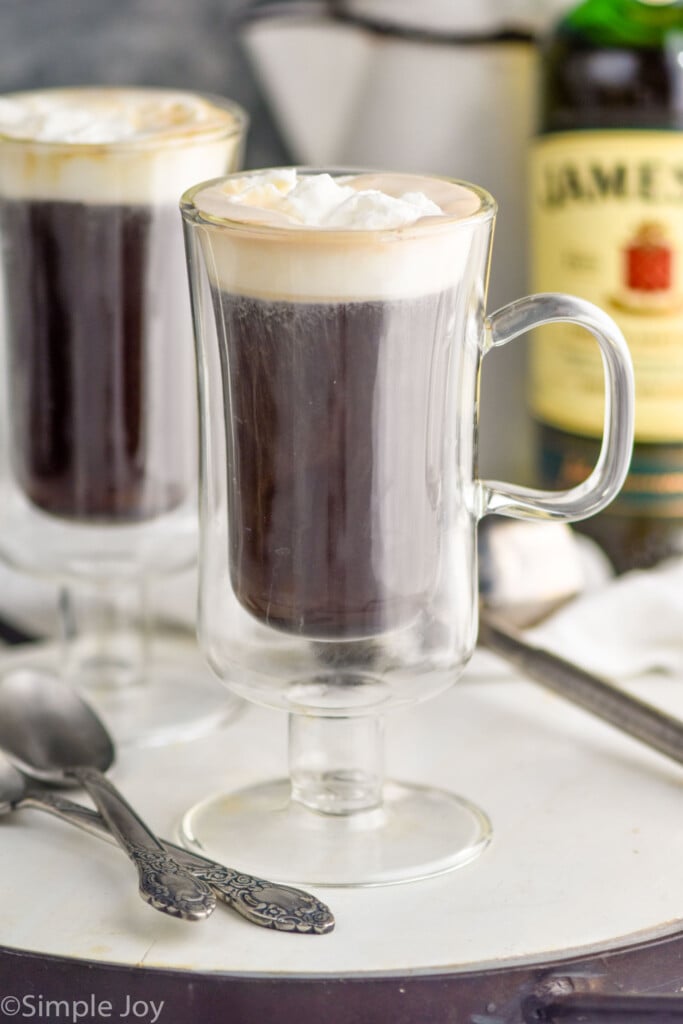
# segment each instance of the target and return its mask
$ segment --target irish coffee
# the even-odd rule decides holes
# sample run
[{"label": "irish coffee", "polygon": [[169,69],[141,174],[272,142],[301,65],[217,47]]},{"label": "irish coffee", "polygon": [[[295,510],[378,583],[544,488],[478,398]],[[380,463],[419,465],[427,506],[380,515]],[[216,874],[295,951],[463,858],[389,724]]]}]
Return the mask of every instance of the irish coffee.
[{"label": "irish coffee", "polygon": [[240,601],[251,613],[277,627],[294,628],[310,636],[369,635],[417,615],[434,580],[437,527],[436,511],[429,501],[426,457],[431,433],[440,437],[448,415],[441,399],[429,413],[430,398],[445,396],[431,376],[437,363],[438,326],[453,318],[453,293],[445,293],[402,301],[310,304],[260,300],[216,293],[217,313],[226,325],[224,380],[233,427],[229,481],[229,543],[233,586]]},{"label": "irish coffee", "polygon": [[[318,639],[362,638],[413,622],[438,584],[440,523],[445,499],[438,475],[444,447],[450,445],[455,461],[454,430],[457,396],[449,392],[450,364],[463,357],[452,346],[457,334],[457,282],[470,241],[466,231],[456,242],[439,232],[441,209],[425,195],[377,196],[360,176],[333,188],[328,180],[317,183],[311,196],[279,179],[260,181],[256,175],[243,186],[235,213],[214,189],[194,199],[207,214],[256,224],[255,232],[232,225],[223,233],[207,224],[202,237],[218,329],[226,428],[229,567],[233,590],[244,609],[270,626]],[[411,223],[434,218],[436,238],[410,237]],[[384,240],[376,229],[395,232],[394,217],[407,234]],[[300,223],[310,206],[317,221]]]},{"label": "irish coffee", "polygon": [[[110,519],[151,517],[172,508],[184,499],[191,473],[186,440],[177,436],[178,421],[187,427],[185,381],[174,377],[179,362],[187,364],[187,356],[177,351],[179,337],[187,345],[186,324],[188,311],[177,253],[177,211],[173,208],[110,206],[42,201],[0,202],[0,229],[5,240],[8,348],[14,469],[18,483],[32,503],[55,515]],[[167,421],[160,433],[155,467],[150,464],[150,406],[164,392],[168,405]],[[167,331],[159,333],[160,292],[168,288],[162,311]],[[148,267],[159,267],[157,279],[152,281]]]},{"label": "irish coffee", "polygon": [[145,520],[172,510],[187,497],[195,483],[196,436],[190,312],[177,197],[207,167],[220,174],[234,162],[239,125],[231,112],[198,97],[159,90],[114,90],[84,89],[22,94],[0,99],[0,207],[9,383],[9,417],[12,469],[18,485],[32,504],[52,515],[90,521],[119,522]]}]

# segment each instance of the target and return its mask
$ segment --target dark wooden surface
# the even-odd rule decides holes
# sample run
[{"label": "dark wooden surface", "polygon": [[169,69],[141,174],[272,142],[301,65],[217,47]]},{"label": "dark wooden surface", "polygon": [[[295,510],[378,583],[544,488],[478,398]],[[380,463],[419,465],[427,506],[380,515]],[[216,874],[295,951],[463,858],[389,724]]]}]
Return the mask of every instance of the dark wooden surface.
[{"label": "dark wooden surface", "polygon": [[[593,956],[574,958],[560,962],[476,971],[407,975],[326,977],[246,976],[132,968],[43,956],[8,949],[0,950],[0,1021],[33,1019],[69,1021],[68,1010],[75,1000],[90,1000],[96,1012],[79,1018],[85,1022],[136,1019],[125,1011],[133,1004],[150,1006],[149,1016],[137,1019],[151,1020],[151,1003],[161,1007],[156,1024],[257,1024],[319,1021],[331,1024],[510,1024],[562,1020],[617,1021],[621,1024],[660,1020],[683,1021],[683,934]],[[3,1013],[5,997],[27,1001],[18,1013]],[[112,1006],[104,1016],[96,1010],[104,1000]],[[57,1001],[65,1003],[57,1017]]]}]

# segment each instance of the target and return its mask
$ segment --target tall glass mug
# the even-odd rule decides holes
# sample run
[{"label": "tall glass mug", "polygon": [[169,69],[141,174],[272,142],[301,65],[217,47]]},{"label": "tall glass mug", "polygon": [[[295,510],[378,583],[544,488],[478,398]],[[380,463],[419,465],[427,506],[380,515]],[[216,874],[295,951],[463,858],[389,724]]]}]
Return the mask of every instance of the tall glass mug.
[{"label": "tall glass mug", "polygon": [[197,416],[191,315],[178,198],[200,176],[225,173],[238,166],[247,119],[239,107],[225,100],[165,89],[90,88],[41,90],[0,97],[0,267],[4,327],[2,337],[2,435],[0,475],[0,557],[21,571],[47,576],[64,584],[61,612],[66,646],[65,672],[76,684],[88,684],[119,739],[172,738],[224,715],[225,702],[210,675],[189,694],[185,678],[153,678],[146,656],[144,590],[148,581],[188,566],[196,555]]},{"label": "tall glass mug", "polygon": [[[633,380],[628,350],[616,325],[595,306],[565,295],[543,295],[522,299],[485,318],[485,299],[495,201],[478,187],[444,179],[373,173],[330,173],[282,170],[207,182],[189,190],[182,200],[198,355],[202,454],[199,636],[207,660],[231,689],[248,700],[290,712],[290,778],[207,799],[185,815],[183,840],[217,859],[241,862],[270,877],[324,884],[376,884],[426,876],[466,863],[482,850],[491,836],[486,814],[462,798],[435,789],[383,782],[381,731],[384,712],[432,697],[456,681],[472,654],[477,632],[476,527],[480,518],[491,511],[522,518],[576,520],[599,511],[618,491],[629,463],[633,425]],[[603,451],[589,480],[566,492],[542,492],[476,478],[478,380],[482,355],[540,324],[569,320],[593,333],[604,355],[607,399]]]}]

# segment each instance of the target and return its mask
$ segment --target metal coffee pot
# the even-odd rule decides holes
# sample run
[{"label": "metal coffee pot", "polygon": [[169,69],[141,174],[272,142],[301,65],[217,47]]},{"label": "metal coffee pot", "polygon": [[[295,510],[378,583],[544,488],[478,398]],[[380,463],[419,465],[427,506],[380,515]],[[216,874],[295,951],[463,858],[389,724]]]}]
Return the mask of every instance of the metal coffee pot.
[{"label": "metal coffee pot", "polygon": [[[299,0],[295,2],[259,1],[246,8],[241,21],[243,42],[294,161],[312,166],[372,167],[447,175],[477,183],[496,195],[500,208],[493,259],[488,309],[494,309],[527,291],[526,169],[527,145],[534,126],[534,78],[537,36],[545,24],[568,3],[564,0]],[[485,475],[517,479],[531,476],[531,424],[525,405],[525,346],[513,346],[489,359],[482,381],[483,428],[480,437],[480,464]]]}]

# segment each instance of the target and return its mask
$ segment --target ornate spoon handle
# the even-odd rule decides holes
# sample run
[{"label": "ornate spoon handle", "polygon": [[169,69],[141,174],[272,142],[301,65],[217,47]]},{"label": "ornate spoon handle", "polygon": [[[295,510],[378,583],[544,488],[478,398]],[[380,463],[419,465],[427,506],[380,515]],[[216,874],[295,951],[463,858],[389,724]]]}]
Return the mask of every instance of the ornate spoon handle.
[{"label": "ornate spoon handle", "polygon": [[324,934],[333,930],[335,921],[330,909],[324,903],[305,891],[237,871],[188,852],[173,844],[162,840],[165,848],[173,853],[181,864],[196,877],[208,883],[218,898],[252,923],[282,931],[313,934]]},{"label": "ornate spoon handle", "polygon": [[[207,884],[219,899],[253,924],[281,931],[305,934],[324,934],[333,930],[335,922],[332,912],[325,904],[310,894],[299,889],[270,882],[226,867],[162,839],[161,845],[195,878]],[[55,793],[41,790],[30,792],[13,806],[19,808],[30,807],[44,811],[111,843],[116,842],[100,814]]]},{"label": "ornate spoon handle", "polygon": [[139,879],[139,890],[143,899],[159,911],[187,921],[203,920],[215,909],[216,899],[208,885],[185,868],[167,851],[114,786],[98,770],[87,767],[78,767],[70,770],[69,774],[79,781],[93,799],[113,838],[124,850],[136,867]]}]

